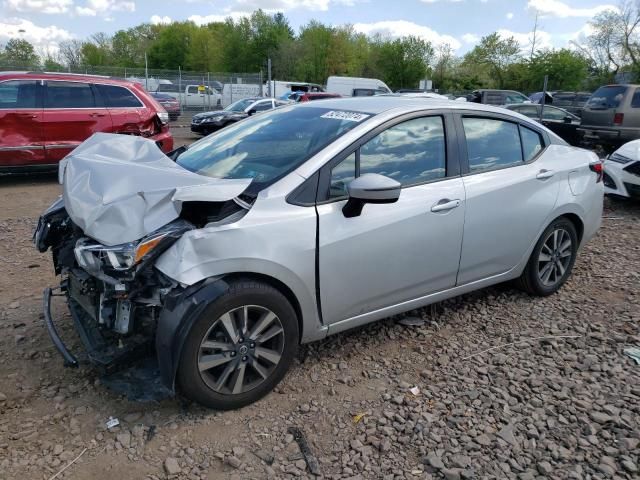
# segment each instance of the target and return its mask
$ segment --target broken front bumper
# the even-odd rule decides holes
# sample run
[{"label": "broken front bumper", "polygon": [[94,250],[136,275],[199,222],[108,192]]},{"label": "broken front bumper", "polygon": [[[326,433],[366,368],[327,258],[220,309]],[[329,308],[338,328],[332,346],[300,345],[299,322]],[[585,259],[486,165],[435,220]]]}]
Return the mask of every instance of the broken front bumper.
[{"label": "broken front bumper", "polygon": [[56,348],[64,358],[65,366],[76,367],[80,363],[76,357],[65,344],[59,334],[51,313],[51,297],[56,296],[65,296],[75,329],[83,345],[88,361],[97,367],[101,373],[107,374],[115,372],[137,360],[150,356],[153,352],[153,338],[141,334],[128,336],[124,339],[108,332],[103,332],[99,327],[97,319],[89,313],[96,300],[89,295],[81,295],[75,286],[71,276],[62,282],[59,288],[62,294],[54,294],[52,288],[45,289],[43,297],[43,312],[45,324],[49,335]]}]

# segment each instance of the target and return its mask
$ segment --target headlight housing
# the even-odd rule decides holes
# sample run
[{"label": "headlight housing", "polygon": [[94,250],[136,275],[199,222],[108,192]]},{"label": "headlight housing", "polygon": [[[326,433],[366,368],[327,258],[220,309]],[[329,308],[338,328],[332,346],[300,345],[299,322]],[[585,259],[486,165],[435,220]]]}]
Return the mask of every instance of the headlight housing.
[{"label": "headlight housing", "polygon": [[192,224],[183,220],[178,220],[159,229],[138,241],[112,246],[106,246],[92,242],[86,238],[79,240],[74,250],[74,254],[79,266],[94,276],[98,276],[105,268],[117,272],[121,272],[129,270],[133,267],[157,257],[170,246],[187,231],[194,228]]},{"label": "headlight housing", "polygon": [[206,117],[201,121],[204,123],[210,123],[215,122],[221,119],[223,117],[219,116],[212,116],[210,117]]},{"label": "headlight housing", "polygon": [[627,164],[633,160],[629,158],[624,156],[617,153],[614,153],[609,156],[607,160],[617,163],[623,164]]},{"label": "headlight housing", "polygon": [[161,111],[163,112],[157,112],[157,115],[162,125],[163,124],[164,125],[168,123],[169,121],[169,114],[165,111]]}]

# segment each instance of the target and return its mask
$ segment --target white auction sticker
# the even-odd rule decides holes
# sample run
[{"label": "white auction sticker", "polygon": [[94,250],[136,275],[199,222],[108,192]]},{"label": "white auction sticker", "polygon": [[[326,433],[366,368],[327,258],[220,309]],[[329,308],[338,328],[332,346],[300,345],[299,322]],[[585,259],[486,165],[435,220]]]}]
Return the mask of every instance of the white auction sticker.
[{"label": "white auction sticker", "polygon": [[337,119],[342,120],[356,122],[360,122],[368,118],[371,115],[356,112],[342,111],[329,111],[322,115],[321,118]]}]

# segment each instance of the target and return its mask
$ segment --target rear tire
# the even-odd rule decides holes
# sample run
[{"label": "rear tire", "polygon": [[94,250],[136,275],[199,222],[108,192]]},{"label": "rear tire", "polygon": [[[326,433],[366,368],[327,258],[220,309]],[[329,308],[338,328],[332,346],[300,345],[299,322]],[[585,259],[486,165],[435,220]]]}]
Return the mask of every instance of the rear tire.
[{"label": "rear tire", "polygon": [[299,339],[297,316],[289,301],[277,290],[269,285],[258,282],[245,280],[232,283],[227,292],[209,305],[195,322],[186,338],[177,372],[177,383],[182,395],[207,407],[220,410],[236,409],[252,403],[271,392],[285,375],[296,355]]},{"label": "rear tire", "polygon": [[578,238],[574,224],[566,218],[560,217],[550,224],[540,237],[522,274],[516,281],[516,285],[521,289],[532,295],[541,296],[547,296],[557,292],[570,276],[576,258],[578,246]]}]

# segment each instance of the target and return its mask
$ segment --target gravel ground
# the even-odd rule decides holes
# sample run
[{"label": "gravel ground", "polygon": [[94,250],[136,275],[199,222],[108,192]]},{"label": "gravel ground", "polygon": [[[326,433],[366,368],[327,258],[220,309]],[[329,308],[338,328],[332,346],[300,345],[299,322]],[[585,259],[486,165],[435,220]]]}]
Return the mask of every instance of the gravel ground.
[{"label": "gravel ground", "polygon": [[[625,347],[640,344],[640,204],[606,202],[604,225],[596,238],[580,253],[571,279],[558,294],[543,299],[530,297],[504,284],[409,313],[426,319],[424,326],[405,327],[392,318],[302,348],[299,360],[274,394],[240,411],[218,413],[173,398],[155,403],[135,403],[108,390],[88,365],[75,370],[64,369],[42,326],[40,291],[55,282],[49,256],[35,252],[29,239],[37,215],[54,197],[58,188],[50,177],[36,181],[16,180],[0,182],[0,264],[3,274],[0,278],[0,479],[48,479],[71,463],[57,478],[77,479],[130,478],[223,479],[314,478],[289,428],[300,427],[316,460],[320,478],[345,479],[640,479],[640,367],[622,353]],[[79,345],[70,327],[64,326],[61,333],[71,345]],[[57,302],[54,315],[69,323],[62,302]],[[121,426],[108,430],[104,423],[111,417],[118,418]]]}]

